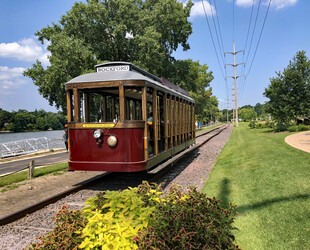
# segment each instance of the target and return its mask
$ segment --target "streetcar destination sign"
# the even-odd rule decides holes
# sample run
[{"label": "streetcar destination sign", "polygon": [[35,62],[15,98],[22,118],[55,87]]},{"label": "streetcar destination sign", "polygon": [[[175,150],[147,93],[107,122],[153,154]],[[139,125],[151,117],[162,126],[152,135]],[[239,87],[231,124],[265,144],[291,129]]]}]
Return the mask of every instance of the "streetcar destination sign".
[{"label": "streetcar destination sign", "polygon": [[117,66],[113,66],[103,67],[99,67],[97,68],[97,72],[113,72],[126,71],[130,71],[129,65],[121,65]]}]

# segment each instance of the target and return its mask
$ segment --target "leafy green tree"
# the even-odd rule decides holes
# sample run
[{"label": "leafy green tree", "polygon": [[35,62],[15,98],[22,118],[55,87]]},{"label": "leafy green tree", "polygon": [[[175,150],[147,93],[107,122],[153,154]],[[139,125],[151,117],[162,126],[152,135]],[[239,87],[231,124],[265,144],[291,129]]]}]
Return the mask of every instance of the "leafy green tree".
[{"label": "leafy green tree", "polygon": [[249,121],[253,120],[257,117],[257,113],[255,112],[254,108],[249,108],[247,109],[246,108],[238,110],[239,118],[242,118],[243,121]]},{"label": "leafy green tree", "polygon": [[11,115],[10,112],[4,110],[0,108],[0,130],[4,129],[5,125],[9,123],[11,119]]},{"label": "leafy green tree", "polygon": [[49,112],[47,116],[46,115],[48,128],[52,128],[54,130],[58,130],[63,128],[62,124],[60,122],[57,118],[57,116],[51,112]]},{"label": "leafy green tree", "polygon": [[265,106],[259,103],[257,103],[254,107],[255,113],[256,111],[257,116],[261,116],[263,113],[264,112],[263,107]]},{"label": "leafy green tree", "polygon": [[42,130],[43,130],[43,131],[48,129],[49,128],[46,117],[38,117],[36,120],[36,125],[37,129]]},{"label": "leafy green tree", "polygon": [[95,64],[105,61],[129,61],[156,75],[162,76],[173,81],[174,68],[173,64],[175,60],[172,54],[181,45],[185,51],[189,49],[188,38],[192,31],[191,24],[187,19],[193,4],[190,0],[184,5],[176,0],[88,0],[87,3],[77,2],[67,14],[61,17],[59,23],[48,26],[37,32],[38,39],[43,43],[49,42],[47,49],[51,52],[50,61],[51,65],[45,69],[38,60],[30,69],[25,71],[24,75],[30,77],[38,87],[39,93],[58,108],[66,109],[66,102],[64,84],[70,79],[89,71],[93,70]]},{"label": "leafy green tree", "polygon": [[30,125],[35,123],[35,119],[34,115],[25,110],[19,110],[16,112],[12,112],[11,125],[10,130],[12,130],[16,132],[19,132],[31,130],[34,128],[32,127],[34,126]]},{"label": "leafy green tree", "polygon": [[264,94],[269,100],[266,104],[266,111],[272,115],[275,120],[282,123],[287,123],[298,118],[310,118],[310,60],[306,56],[306,51],[299,51],[286,68],[281,72],[277,72],[277,77],[275,77],[270,79],[270,85],[265,90]]}]

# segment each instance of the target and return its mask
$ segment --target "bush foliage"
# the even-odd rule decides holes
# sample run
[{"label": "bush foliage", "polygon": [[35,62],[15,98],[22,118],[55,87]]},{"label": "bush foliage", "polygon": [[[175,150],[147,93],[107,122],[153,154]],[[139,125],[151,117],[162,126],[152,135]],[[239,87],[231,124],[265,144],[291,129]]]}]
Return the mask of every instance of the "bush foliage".
[{"label": "bush foliage", "polygon": [[192,186],[187,193],[182,193],[180,187],[172,187],[167,196],[162,198],[155,211],[153,225],[140,233],[133,239],[141,249],[210,249],[238,249],[238,246],[234,244],[234,235],[232,234],[234,217],[233,209],[236,207],[232,206],[228,209],[223,209],[219,201],[214,198],[207,198],[205,194],[199,192]]},{"label": "bush foliage", "polygon": [[253,120],[249,123],[249,127],[253,129],[269,128],[274,128],[275,126],[274,122],[267,121],[263,121],[259,122],[255,120]]},{"label": "bush foliage", "polygon": [[306,131],[310,129],[310,127],[304,124],[295,125],[283,123],[266,122],[264,121],[260,122],[256,121],[252,121],[249,123],[249,127],[252,129],[273,128],[275,132],[281,132],[286,131],[293,132],[302,131]]},{"label": "bush foliage", "polygon": [[62,208],[53,218],[55,226],[52,232],[45,236],[42,236],[38,238],[41,241],[38,243],[32,243],[29,247],[29,249],[63,249],[77,249],[77,247],[82,241],[81,237],[81,233],[76,233],[85,227],[87,222],[86,218],[82,216],[81,210],[75,210],[69,211],[66,205],[62,207]]},{"label": "bush foliage", "polygon": [[228,209],[222,208],[220,201],[206,197],[206,195],[197,191],[193,186],[186,193],[179,187],[172,187],[168,193],[163,193],[159,185],[144,182],[136,188],[130,188],[123,191],[109,191],[101,193],[87,201],[88,206],[81,211],[70,211],[64,206],[54,218],[56,225],[53,231],[46,236],[39,238],[41,242],[31,244],[29,249],[210,249],[238,249],[233,233],[234,212],[235,206],[231,205]]}]

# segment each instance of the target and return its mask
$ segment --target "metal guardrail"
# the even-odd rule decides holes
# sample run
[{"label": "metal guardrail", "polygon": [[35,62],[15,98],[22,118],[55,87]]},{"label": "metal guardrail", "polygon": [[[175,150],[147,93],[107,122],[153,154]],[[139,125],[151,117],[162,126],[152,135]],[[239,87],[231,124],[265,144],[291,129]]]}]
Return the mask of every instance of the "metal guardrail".
[{"label": "metal guardrail", "polygon": [[43,137],[39,138],[34,138],[17,141],[4,143],[0,144],[0,157],[2,158],[21,155],[27,154],[39,151],[40,150],[47,150],[55,148],[64,148],[65,146],[63,140],[64,139],[58,138],[49,139],[46,137]]}]

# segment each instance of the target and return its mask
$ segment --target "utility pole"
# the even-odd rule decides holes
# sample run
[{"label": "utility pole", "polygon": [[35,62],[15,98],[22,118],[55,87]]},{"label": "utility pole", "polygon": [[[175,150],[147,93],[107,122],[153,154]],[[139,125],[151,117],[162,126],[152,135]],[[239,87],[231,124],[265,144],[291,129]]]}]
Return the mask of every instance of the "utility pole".
[{"label": "utility pole", "polygon": [[229,54],[233,54],[234,58],[234,64],[226,64],[234,67],[234,76],[225,76],[228,77],[234,78],[234,92],[235,100],[234,98],[235,103],[236,121],[236,127],[238,127],[238,114],[237,93],[237,78],[238,78],[245,75],[236,76],[236,68],[238,65],[245,64],[243,63],[236,64],[236,59],[235,57],[237,53],[244,51],[245,50],[241,50],[236,52],[235,49],[235,43],[233,40],[233,52],[225,52],[224,55],[227,53]]},{"label": "utility pole", "polygon": [[227,98],[227,122],[228,124],[229,114],[229,110],[228,112],[229,106],[229,98]]},{"label": "utility pole", "polygon": [[[233,124],[235,120],[235,106],[233,104]],[[236,100],[233,99],[232,101],[234,102]]]}]

